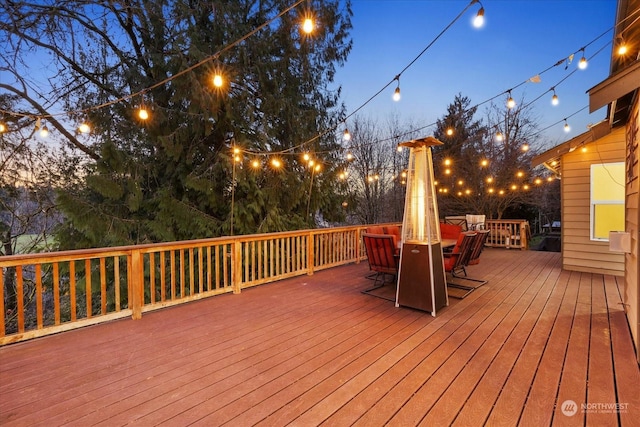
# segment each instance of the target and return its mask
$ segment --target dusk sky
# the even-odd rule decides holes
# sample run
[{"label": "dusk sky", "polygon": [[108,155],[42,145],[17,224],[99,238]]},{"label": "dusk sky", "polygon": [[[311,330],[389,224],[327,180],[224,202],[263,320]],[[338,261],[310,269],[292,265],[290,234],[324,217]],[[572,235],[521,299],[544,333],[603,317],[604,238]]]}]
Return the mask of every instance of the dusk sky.
[{"label": "dusk sky", "polygon": [[[524,97],[526,104],[543,95],[531,105],[533,117],[538,117],[540,130],[544,129],[544,147],[548,148],[585,132],[588,125],[605,119],[606,107],[589,114],[587,91],[608,77],[616,6],[616,0],[483,0],[486,24],[480,29],[473,28],[472,21],[481,5],[473,5],[410,67],[400,77],[401,99],[398,103],[392,100],[395,82],[359,111],[356,115],[381,120],[396,113],[402,122],[409,120],[419,126],[426,126],[445,116],[447,107],[458,93],[470,98],[472,105],[476,105],[517,86],[511,93],[516,102]],[[388,83],[418,56],[469,4],[468,0],[353,0],[353,48],[346,64],[337,74],[335,83],[340,84],[349,115]],[[559,61],[582,49],[589,62],[585,70],[576,69],[582,53],[578,52],[571,63],[553,67]],[[555,86],[560,103],[552,107],[550,88]],[[478,107],[477,119],[483,118],[489,102]],[[541,83],[522,83],[539,74]],[[502,95],[492,102],[503,105],[508,96]],[[569,134],[564,131],[564,117],[571,126]],[[425,137],[433,132],[433,126],[422,131]]]}]

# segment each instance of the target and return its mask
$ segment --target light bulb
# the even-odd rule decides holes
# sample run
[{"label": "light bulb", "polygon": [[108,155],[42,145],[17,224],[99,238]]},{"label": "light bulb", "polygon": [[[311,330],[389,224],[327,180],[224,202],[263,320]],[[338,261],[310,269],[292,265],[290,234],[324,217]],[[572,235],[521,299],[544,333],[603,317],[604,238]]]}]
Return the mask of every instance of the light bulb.
[{"label": "light bulb", "polygon": [[138,115],[141,120],[146,120],[149,118],[149,114],[147,110],[143,107],[141,107],[138,112]]},{"label": "light bulb", "polygon": [[343,136],[343,140],[348,141],[351,139],[351,136],[347,128],[346,130],[345,128]]},{"label": "light bulb", "polygon": [[7,128],[8,127],[4,124],[6,123],[0,122],[0,133],[2,133],[6,132]]},{"label": "light bulb", "polygon": [[552,97],[551,104],[554,105],[554,106],[559,104],[559,100],[558,96],[554,93]]},{"label": "light bulb", "polygon": [[618,55],[624,55],[630,50],[627,48],[627,44],[626,44],[623,39],[622,42],[618,47]]},{"label": "light bulb", "polygon": [[566,121],[565,119],[564,130],[564,131],[568,133],[571,129],[569,125]]},{"label": "light bulb", "polygon": [[583,56],[582,56],[578,64],[578,68],[582,70],[586,69],[588,64],[587,61],[587,59]]},{"label": "light bulb", "polygon": [[393,100],[397,102],[398,101],[401,99],[400,89],[399,86],[395,89],[393,96]]},{"label": "light bulb", "polygon": [[223,83],[223,79],[221,75],[220,74],[216,74],[213,78],[213,82],[214,86],[219,88],[222,87]]},{"label": "light bulb", "polygon": [[312,19],[308,17],[304,19],[302,27],[303,31],[308,34],[312,32],[314,28],[314,24]]},{"label": "light bulb", "polygon": [[528,144],[526,143],[522,145],[521,149],[523,152],[527,152],[529,149],[530,148]]},{"label": "light bulb", "polygon": [[80,124],[78,128],[79,132],[84,133],[86,133],[85,134],[90,132],[90,127],[86,122],[85,124],[84,122]]},{"label": "light bulb", "polygon": [[449,128],[446,130],[446,134],[449,136],[452,136],[454,132],[453,128]]},{"label": "light bulb", "polygon": [[481,7],[478,12],[473,22],[474,27],[479,28],[483,26],[484,24],[484,9],[485,8]]},{"label": "light bulb", "polygon": [[349,151],[346,155],[347,160],[353,160],[354,157],[352,153],[350,152]]},{"label": "light bulb", "polygon": [[516,106],[516,102],[515,101],[512,97],[510,94],[506,104],[509,109],[511,109],[515,107]]},{"label": "light bulb", "polygon": [[43,138],[47,138],[49,134],[49,131],[46,125],[44,125],[40,130],[40,136]]},{"label": "light bulb", "polygon": [[496,141],[501,142],[502,142],[504,138],[502,133],[499,131],[498,131],[495,136]]}]

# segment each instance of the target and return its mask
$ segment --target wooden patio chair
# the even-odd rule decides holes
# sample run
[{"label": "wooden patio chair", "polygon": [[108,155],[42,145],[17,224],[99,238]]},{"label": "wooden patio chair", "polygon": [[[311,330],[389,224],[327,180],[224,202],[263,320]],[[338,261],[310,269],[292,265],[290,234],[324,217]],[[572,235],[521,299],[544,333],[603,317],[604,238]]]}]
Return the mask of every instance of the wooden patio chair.
[{"label": "wooden patio chair", "polygon": [[[373,287],[361,292],[366,293],[381,287],[386,283],[385,276],[390,275],[396,278],[399,266],[399,258],[396,253],[396,248],[394,242],[394,236],[386,234],[379,234],[363,233],[363,239],[369,264],[370,270],[376,273],[374,279],[374,283]],[[382,280],[381,284],[377,285],[380,279]]]},{"label": "wooden patio chair", "polygon": [[443,254],[445,271],[450,273],[454,277],[459,277],[458,275],[460,271],[464,272],[465,277],[466,275],[465,265],[466,266],[470,258],[473,247],[473,242],[477,233],[473,232],[462,232],[459,236],[456,244],[450,253]]},{"label": "wooden patio chair", "polygon": [[[452,278],[447,278],[447,286],[451,288],[456,288],[461,291],[453,292],[452,296],[458,298],[463,298],[477,288],[487,283],[488,281],[469,277],[465,268],[469,264],[476,248],[480,241],[483,245],[486,238],[487,234],[478,232],[467,232],[463,233],[462,241],[459,240],[457,245],[458,256],[456,260],[449,260],[450,265],[448,269],[447,258],[449,254],[445,254],[445,271],[450,272]],[[460,272],[464,273],[464,276],[460,275]]]},{"label": "wooden patio chair", "polygon": [[484,248],[484,246],[490,230],[478,230],[475,238],[473,244],[473,249],[471,253],[470,258],[467,265],[475,265],[479,263],[479,258]]}]

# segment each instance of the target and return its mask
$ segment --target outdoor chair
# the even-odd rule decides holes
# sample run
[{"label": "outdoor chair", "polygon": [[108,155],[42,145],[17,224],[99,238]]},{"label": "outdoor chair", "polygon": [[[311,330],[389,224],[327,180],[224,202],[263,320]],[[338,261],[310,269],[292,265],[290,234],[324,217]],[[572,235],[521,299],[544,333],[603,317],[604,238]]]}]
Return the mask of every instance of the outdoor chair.
[{"label": "outdoor chair", "polygon": [[473,244],[476,234],[475,232],[463,232],[459,235],[458,240],[450,253],[443,254],[445,271],[450,273],[454,277],[458,277],[459,272],[462,271],[466,275],[465,267],[469,260],[473,248]]},{"label": "outdoor chair", "polygon": [[[395,279],[397,276],[399,265],[399,258],[396,253],[396,247],[394,243],[394,236],[385,234],[377,234],[363,233],[363,239],[369,264],[370,270],[376,273],[374,279],[374,284],[372,288],[362,291],[365,293],[381,287],[386,283],[385,279],[387,275],[391,275]],[[378,285],[379,279],[382,282]]]},{"label": "outdoor chair", "polygon": [[485,243],[489,233],[489,230],[478,230],[473,243],[473,247],[470,258],[467,265],[475,265],[479,263],[479,258],[484,248]]},{"label": "outdoor chair", "polygon": [[469,230],[480,230],[485,228],[485,220],[486,216],[484,215],[471,215],[467,214],[466,216],[466,220],[467,224]]}]

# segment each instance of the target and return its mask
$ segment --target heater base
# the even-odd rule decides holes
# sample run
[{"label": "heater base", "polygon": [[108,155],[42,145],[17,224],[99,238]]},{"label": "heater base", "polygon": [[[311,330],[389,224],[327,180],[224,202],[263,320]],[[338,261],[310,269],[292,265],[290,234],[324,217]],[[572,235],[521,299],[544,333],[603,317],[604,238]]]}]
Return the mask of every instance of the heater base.
[{"label": "heater base", "polygon": [[[405,243],[402,247],[398,281],[397,305],[413,308],[429,312],[435,316],[436,311],[448,304],[445,274],[443,263],[442,247],[440,243],[430,244],[423,244]],[[430,270],[429,251],[431,251],[433,259],[433,271]]]}]

